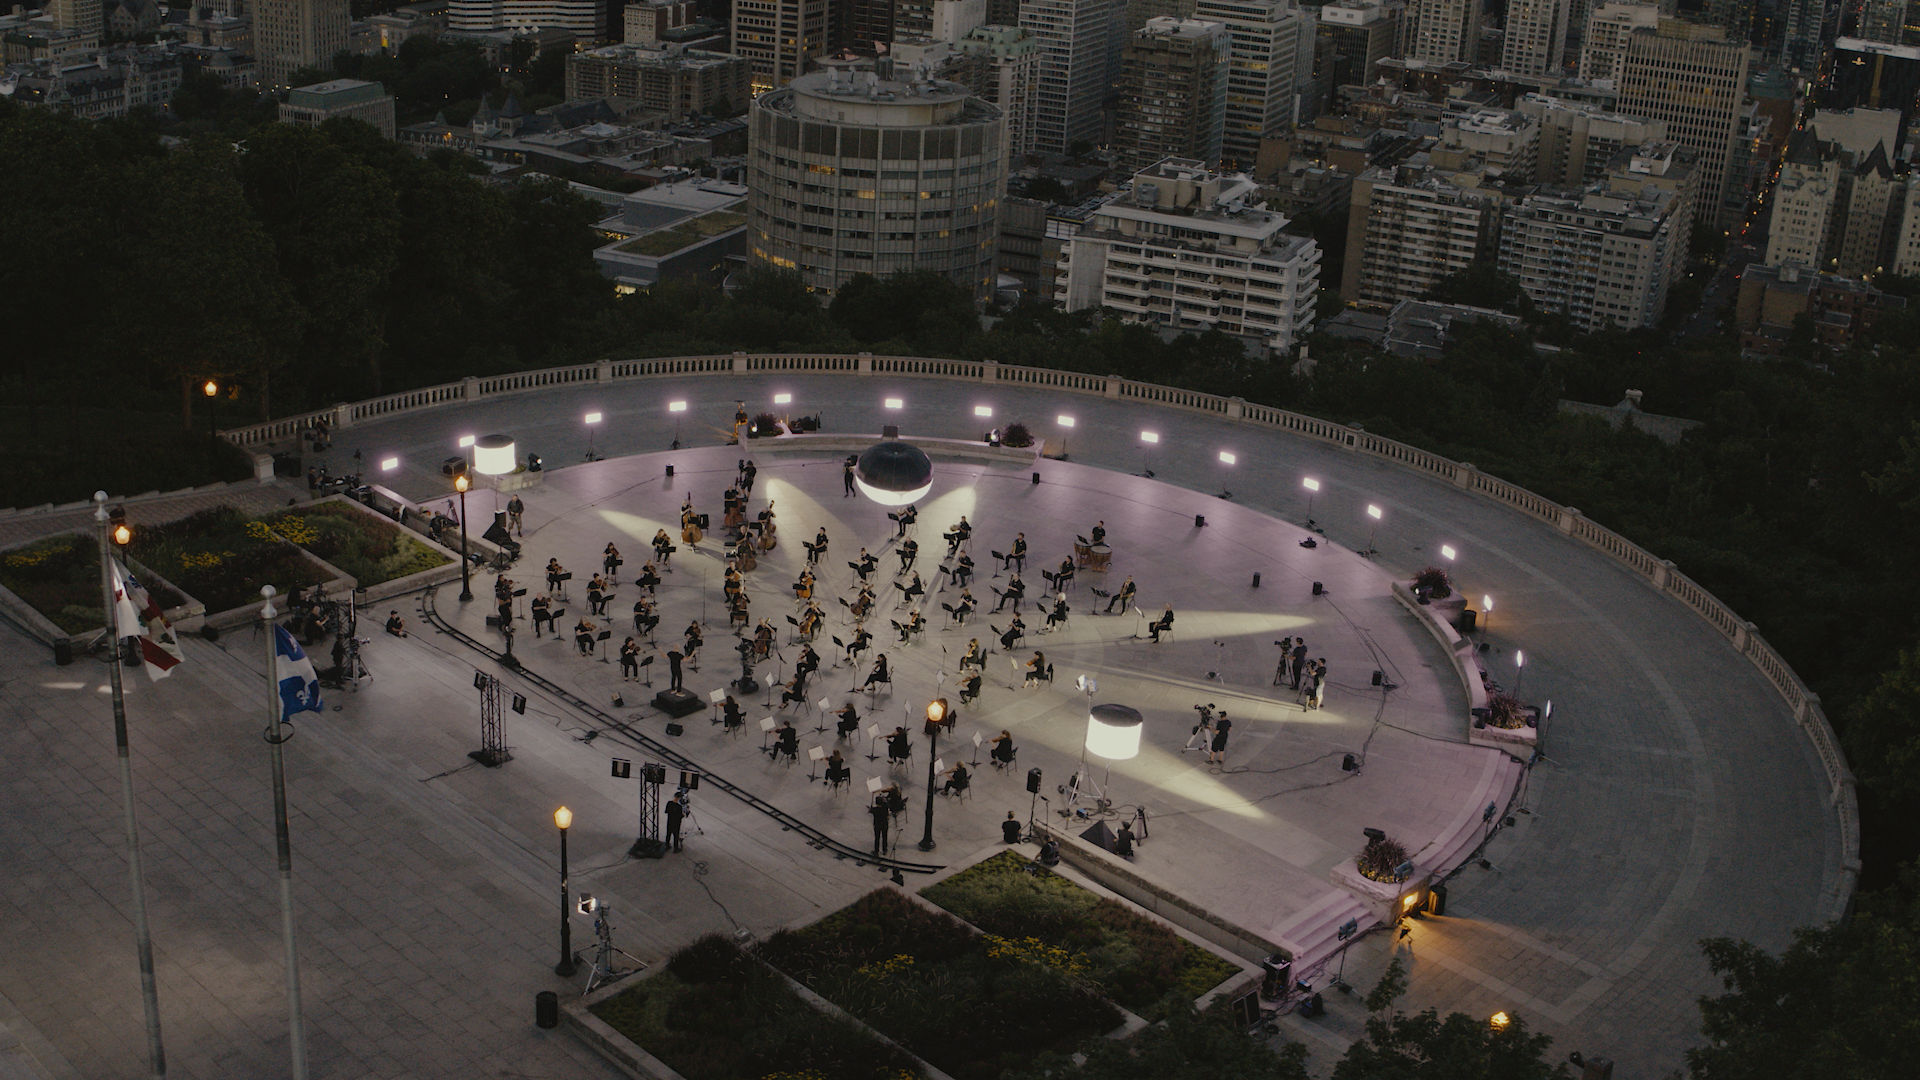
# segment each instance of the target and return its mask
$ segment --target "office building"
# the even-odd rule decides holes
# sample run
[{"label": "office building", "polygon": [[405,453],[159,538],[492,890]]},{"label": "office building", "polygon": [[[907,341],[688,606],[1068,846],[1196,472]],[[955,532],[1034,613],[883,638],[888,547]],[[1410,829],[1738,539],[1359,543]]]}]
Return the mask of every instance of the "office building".
[{"label": "office building", "polygon": [[1443,120],[1438,145],[1431,152],[1432,163],[1445,167],[1464,167],[1472,160],[1490,178],[1506,182],[1525,183],[1535,179],[1541,126],[1537,118],[1527,113],[1487,107],[1475,107]]},{"label": "office building", "polygon": [[1114,148],[1120,168],[1135,173],[1167,157],[1218,163],[1225,116],[1228,67],[1227,27],[1210,21],[1154,18],[1132,37],[1123,55]]},{"label": "office building", "polygon": [[1103,117],[1102,110],[1116,73],[1118,57],[1112,45],[1123,11],[1113,0],[1030,0],[1020,6],[1020,26],[1031,33],[1040,46],[1041,56],[1032,148],[1042,152],[1065,153],[1077,143],[1096,145],[1102,141]]},{"label": "office building", "polygon": [[1130,192],[1100,205],[1063,246],[1056,299],[1068,312],[1097,306],[1115,311],[1123,321],[1189,331],[1214,329],[1257,339],[1277,352],[1289,352],[1312,328],[1321,254],[1314,240],[1285,233],[1286,217],[1260,208],[1257,185],[1244,175],[1214,173],[1198,161],[1169,159],[1135,175]]},{"label": "office building", "polygon": [[1683,267],[1691,228],[1670,192],[1621,193],[1598,189],[1577,193],[1542,191],[1521,200],[1504,213],[1500,235],[1498,270],[1515,278],[1539,310],[1564,314],[1582,331],[1656,326],[1664,313],[1669,287]]},{"label": "office building", "polygon": [[101,41],[105,28],[105,20],[102,0],[47,0],[44,13],[51,18],[55,28],[76,34],[81,38],[97,45]]},{"label": "office building", "polygon": [[450,0],[448,15],[450,29],[461,31],[478,31],[535,28],[557,28],[572,32],[580,41],[588,43],[610,39],[613,32],[612,9],[602,0]]},{"label": "office building", "polygon": [[1618,78],[1628,39],[1636,28],[1656,29],[1659,19],[1658,5],[1642,3],[1614,2],[1597,5],[1588,16],[1580,53],[1578,76],[1584,81],[1613,80]]},{"label": "office building", "polygon": [[335,55],[347,49],[350,19],[348,0],[256,0],[251,7],[254,43],[264,85],[269,91],[284,88],[295,71],[304,67],[330,69]]},{"label": "office building", "polygon": [[753,84],[756,93],[783,86],[808,70],[810,63],[826,52],[829,22],[828,0],[735,0],[733,11],[733,54],[748,58],[753,68]]},{"label": "office building", "polygon": [[278,106],[278,119],[284,123],[316,127],[333,118],[358,119],[378,129],[386,139],[396,138],[395,101],[382,84],[350,79],[340,79],[291,89],[286,100]]},{"label": "office building", "polygon": [[1335,99],[1334,94],[1339,86],[1368,86],[1378,77],[1380,60],[1394,55],[1399,39],[1404,6],[1396,0],[1339,0],[1319,7],[1316,28],[1315,78],[1324,111]]},{"label": "office building", "polygon": [[949,69],[951,78],[970,87],[975,94],[999,107],[1006,121],[1006,145],[1010,161],[1017,161],[1033,147],[1041,55],[1039,44],[1030,32],[1017,26],[991,25],[974,28],[955,42],[956,61]]},{"label": "office building", "polygon": [[1341,295],[1346,301],[1384,309],[1401,300],[1424,297],[1442,279],[1464,270],[1477,260],[1491,261],[1496,257],[1501,211],[1509,200],[1502,193],[1480,186],[1476,175],[1410,165],[1396,168],[1370,168],[1353,181]]},{"label": "office building", "polygon": [[1315,21],[1310,10],[1297,7],[1292,0],[1199,0],[1194,9],[1196,17],[1228,27],[1229,66],[1221,158],[1236,169],[1251,169],[1258,157],[1261,138],[1288,130],[1305,112],[1296,104],[1312,87]]},{"label": "office building", "polygon": [[1543,184],[1580,188],[1599,180],[1616,154],[1625,148],[1665,139],[1667,130],[1665,122],[1607,111],[1598,107],[1540,94],[1527,94],[1516,103],[1516,109],[1540,122],[1536,179]]},{"label": "office building", "polygon": [[1402,46],[1400,55],[1409,60],[1439,64],[1462,62],[1471,64],[1478,59],[1477,50],[1481,27],[1482,0],[1408,0],[1402,19]]},{"label": "office building", "polygon": [[565,86],[567,100],[608,97],[633,100],[644,108],[661,114],[668,122],[679,122],[697,114],[712,114],[743,109],[752,98],[752,68],[749,60],[734,55],[686,48],[678,45],[640,42],[574,53],[566,57]]},{"label": "office building", "polygon": [[1618,111],[1667,122],[1668,138],[1699,151],[1702,179],[1695,219],[1718,228],[1739,217],[1744,199],[1729,214],[1725,197],[1747,79],[1749,52],[1743,41],[1731,41],[1721,29],[1663,18],[1655,29],[1637,28],[1631,34],[1620,65]]},{"label": "office building", "polygon": [[1568,0],[1508,0],[1502,52],[1499,65],[1502,70],[1511,74],[1530,77],[1554,76],[1560,74],[1567,33]]},{"label": "office building", "polygon": [[858,272],[884,276],[908,270],[931,270],[946,276],[983,303],[992,297],[997,236],[996,211],[1005,189],[1004,119],[999,110],[958,84],[940,80],[902,81],[893,77],[891,63],[883,60],[876,72],[829,70],[805,74],[754,100],[749,125],[749,245],[757,262],[801,272],[811,288],[830,296]]},{"label": "office building", "polygon": [[696,21],[698,13],[695,0],[641,0],[625,7],[623,13],[624,42],[635,44],[650,43],[665,40],[668,31],[689,27]]}]

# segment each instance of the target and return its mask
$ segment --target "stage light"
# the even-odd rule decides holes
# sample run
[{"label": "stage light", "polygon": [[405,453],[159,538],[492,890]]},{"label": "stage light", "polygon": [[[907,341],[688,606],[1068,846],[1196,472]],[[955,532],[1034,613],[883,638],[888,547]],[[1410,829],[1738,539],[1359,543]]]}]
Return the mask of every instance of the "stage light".
[{"label": "stage light", "polygon": [[1235,464],[1237,460],[1236,455],[1230,452],[1223,451],[1219,453],[1219,461],[1227,465],[1231,465]]},{"label": "stage light", "polygon": [[1138,755],[1144,723],[1142,714],[1126,705],[1102,704],[1093,707],[1089,713],[1086,747],[1089,753],[1111,760],[1130,760]]},{"label": "stage light", "polygon": [[1457,559],[1457,551],[1450,545],[1443,544],[1440,549],[1442,556],[1451,561]]},{"label": "stage light", "polygon": [[789,393],[780,393],[773,396],[773,403],[777,405],[783,405],[790,404],[793,396]]},{"label": "stage light", "polygon": [[1157,433],[1149,431],[1142,431],[1140,435],[1140,439],[1143,443],[1152,444],[1157,444],[1159,437]]},{"label": "stage light", "polygon": [[474,468],[483,474],[496,476],[512,473],[517,467],[515,442],[505,435],[495,434],[477,439],[474,446]]},{"label": "stage light", "polygon": [[855,469],[855,485],[867,498],[881,505],[898,506],[914,503],[927,494],[932,484],[932,464],[925,452],[909,444],[895,440],[874,445],[860,455]]},{"label": "stage light", "polygon": [[381,467],[383,472],[390,472],[397,468],[400,460],[396,457],[392,457],[381,460]]},{"label": "stage light", "polygon": [[687,402],[683,400],[670,402],[668,406],[670,412],[679,413],[687,410]]},{"label": "stage light", "polygon": [[993,408],[986,406],[975,406],[973,412],[976,417],[990,418],[993,414]]},{"label": "stage light", "polygon": [[1490,614],[1494,607],[1494,603],[1490,595],[1483,595],[1482,601],[1483,605],[1483,611]]},{"label": "stage light", "polygon": [[457,445],[458,448],[465,449],[472,446],[476,441],[476,437],[472,435],[466,435],[459,438]]},{"label": "stage light", "polygon": [[1369,504],[1366,511],[1368,516],[1377,521],[1382,518],[1383,513],[1380,507]]},{"label": "stage light", "polygon": [[1313,478],[1303,478],[1303,487],[1311,492],[1317,492],[1321,487],[1320,482]]},{"label": "stage light", "polygon": [[895,410],[903,408],[904,402],[902,398],[886,398],[884,401],[885,408]]},{"label": "stage light", "polygon": [[1063,427],[1071,428],[1075,426],[1075,418],[1064,414],[1056,416],[1056,424]]},{"label": "stage light", "polygon": [[588,424],[596,424],[601,422],[604,415],[600,412],[588,412],[584,418],[584,422]]}]

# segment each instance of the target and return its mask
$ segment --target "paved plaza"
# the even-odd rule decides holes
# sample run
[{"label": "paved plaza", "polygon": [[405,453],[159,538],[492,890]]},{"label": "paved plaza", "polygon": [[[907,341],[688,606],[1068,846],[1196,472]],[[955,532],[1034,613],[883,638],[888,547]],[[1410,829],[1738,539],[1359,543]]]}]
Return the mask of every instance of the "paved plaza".
[{"label": "paved plaza", "polygon": [[[1777,950],[1793,928],[1833,913],[1843,883],[1840,836],[1817,758],[1772,687],[1709,626],[1599,552],[1482,498],[1373,459],[1262,429],[1143,404],[996,385],[846,375],[691,378],[560,389],[403,415],[336,431],[331,462],[400,460],[377,480],[411,500],[441,502],[450,486],[438,468],[461,436],[505,432],[549,467],[526,499],[525,556],[509,575],[538,592],[549,557],[575,571],[563,627],[586,611],[585,584],[611,540],[627,559],[605,625],[623,640],[648,537],[676,527],[683,498],[715,517],[741,457],[760,467],[750,510],[774,504],[781,542],[745,580],[753,615],[779,625],[781,650],[757,671],[764,683],[792,674],[791,585],[818,528],[831,538],[819,585],[830,616],[810,697],[913,732],[929,697],[954,696],[953,673],[970,637],[997,648],[993,551],[1027,534],[1027,639],[988,658],[981,700],[964,706],[945,760],[975,759],[971,735],[1010,731],[1021,751],[1016,769],[977,768],[971,797],[936,799],[933,853],[919,852],[927,740],[898,768],[865,737],[842,743],[814,709],[777,711],[778,689],[751,697],[746,732],[730,735],[697,712],[677,739],[617,665],[521,627],[514,650],[531,671],[853,850],[870,847],[863,781],[877,776],[907,792],[902,858],[948,864],[995,845],[1005,813],[1029,814],[1025,769],[1042,768],[1048,798],[1081,765],[1087,703],[1076,677],[1147,717],[1140,757],[1091,770],[1122,808],[1144,807],[1152,829],[1132,869],[1226,921],[1269,939],[1336,891],[1327,876],[1377,826],[1405,842],[1424,871],[1492,801],[1514,817],[1451,882],[1447,913],[1363,939],[1346,962],[1346,979],[1364,991],[1396,952],[1413,973],[1405,1008],[1517,1013],[1565,1050],[1612,1056],[1618,1077],[1665,1077],[1697,1037],[1696,996],[1714,989],[1695,942],[1728,933]],[[570,806],[573,884],[614,904],[617,944],[649,963],[705,931],[769,931],[823,915],[886,880],[876,867],[813,848],[762,811],[703,787],[683,852],[658,861],[627,859],[636,830],[635,782],[609,776],[609,758],[648,758],[621,734],[432,625],[496,647],[489,574],[462,605],[457,584],[392,600],[415,633],[367,646],[373,677],[302,718],[287,754],[307,1031],[315,1076],[617,1076],[567,1033],[534,1028],[532,995],[582,985],[551,974],[558,950],[556,805]],[[243,630],[185,643],[189,662],[157,686],[130,672],[128,698],[164,1031],[174,1076],[272,1077],[289,1072],[267,768],[263,639]],[[9,627],[0,634],[0,710],[6,782],[0,793],[0,1076],[137,1076],[145,1056],[104,668],[90,661],[57,668],[44,646]],[[1065,444],[1068,460],[1015,465],[939,459],[917,532],[931,630],[908,644],[889,640],[898,562],[884,508],[843,494],[838,456],[764,440],[721,446],[738,398],[757,412],[780,392],[834,433],[902,432],[958,440],[1016,419]],[[1485,656],[1495,679],[1555,708],[1535,766],[1466,743],[1464,691],[1440,647],[1388,593],[1448,544],[1460,550],[1453,577],[1469,597],[1496,596]],[[659,654],[703,618],[708,642],[685,683],[701,696],[740,674],[721,601],[722,560],[714,540],[678,551],[660,589]],[[889,691],[854,693],[868,666],[834,666],[860,546],[881,557],[876,642],[895,668]],[[1096,520],[1106,521],[1114,567],[1077,575],[1066,626],[1044,635],[1031,597]],[[948,629],[940,534],[963,513],[973,525],[980,613]],[[481,769],[475,669],[498,674],[530,703],[505,721],[512,762]],[[1278,639],[1299,634],[1333,672],[1326,708],[1310,712],[1273,679]],[[1285,1024],[1324,1076],[1365,1018],[1356,998],[1328,994],[1328,1016]],[[1174,605],[1173,639],[1148,643],[1138,615],[1101,615],[1095,595],[1130,574],[1147,616]],[[1216,703],[1235,720],[1224,768],[1184,749],[1198,703]],[[792,715],[803,755],[791,766],[762,754],[758,719]],[[845,751],[856,783],[834,791],[807,770],[811,745]],[[73,526],[71,512],[0,519],[7,544]],[[213,495],[130,503],[134,522],[167,521]],[[1304,475],[1318,478],[1319,547],[1306,550]],[[261,509],[307,493],[279,481],[240,492]],[[1052,685],[1024,687],[1019,667],[1038,649],[1056,669]],[[494,493],[469,494],[470,525],[482,527]]]}]

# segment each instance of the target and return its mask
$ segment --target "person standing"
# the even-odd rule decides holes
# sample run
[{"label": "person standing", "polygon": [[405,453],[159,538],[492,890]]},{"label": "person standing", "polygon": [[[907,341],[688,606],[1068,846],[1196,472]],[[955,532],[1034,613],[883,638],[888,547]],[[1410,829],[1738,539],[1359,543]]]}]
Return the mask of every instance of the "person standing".
[{"label": "person standing", "polygon": [[667,655],[670,672],[670,690],[683,690],[682,676],[683,654],[677,650],[670,650]]},{"label": "person standing", "polygon": [[516,492],[507,504],[508,524],[509,529],[516,534],[524,537],[523,520],[524,504]]},{"label": "person standing", "polygon": [[1328,675],[1325,658],[1320,658],[1315,662],[1312,678],[1311,690],[1307,705],[1309,709],[1318,710],[1322,706]]},{"label": "person standing", "polygon": [[1209,763],[1223,765],[1225,752],[1232,724],[1224,710],[1218,716],[1214,724],[1214,733],[1210,748]]},{"label": "person standing", "polygon": [[1307,653],[1307,647],[1303,637],[1296,640],[1292,654],[1291,688],[1297,691],[1300,687]]},{"label": "person standing", "polygon": [[884,799],[876,796],[869,809],[873,831],[873,855],[885,855],[887,851],[888,832],[891,822],[891,813]]},{"label": "person standing", "polygon": [[843,497],[852,497],[855,493],[855,470],[858,458],[850,455],[843,461],[843,482],[844,490]]},{"label": "person standing", "polygon": [[681,827],[686,808],[683,802],[687,797],[686,789],[681,789],[667,804],[665,808],[667,827],[663,846],[677,853],[682,850]]}]

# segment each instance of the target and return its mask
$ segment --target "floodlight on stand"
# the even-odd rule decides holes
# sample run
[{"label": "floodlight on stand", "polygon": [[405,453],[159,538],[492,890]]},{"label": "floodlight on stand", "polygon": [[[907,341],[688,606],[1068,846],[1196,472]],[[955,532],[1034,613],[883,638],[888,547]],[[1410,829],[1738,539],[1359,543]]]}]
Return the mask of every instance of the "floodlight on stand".
[{"label": "floodlight on stand", "polygon": [[1151,468],[1151,456],[1153,447],[1159,442],[1159,433],[1142,430],[1138,436],[1143,447],[1143,465],[1142,472],[1138,475],[1148,478],[1154,477],[1154,472]]},{"label": "floodlight on stand", "polygon": [[1320,482],[1316,479],[1309,477],[1303,479],[1302,485],[1309,493],[1306,515],[1306,524],[1311,526],[1313,522],[1312,512],[1314,499],[1321,487]]},{"label": "floodlight on stand", "polygon": [[1443,544],[1440,549],[1442,556],[1450,561],[1457,560],[1457,550],[1450,545]]},{"label": "floodlight on stand", "polygon": [[[1064,414],[1058,414],[1055,421],[1057,426],[1071,430],[1076,422],[1074,417]],[[1063,460],[1067,459],[1067,447],[1066,438],[1062,436],[1059,458]]]},{"label": "floodlight on stand", "polygon": [[790,404],[792,400],[792,393],[778,393],[773,396],[773,403],[777,405],[783,405]]},{"label": "floodlight on stand", "polygon": [[1062,427],[1071,428],[1075,426],[1075,418],[1064,414],[1056,416],[1056,424]]},{"label": "floodlight on stand", "polygon": [[515,442],[509,437],[497,434],[478,438],[474,444],[474,469],[480,473],[493,476],[505,475],[514,471],[517,466]]},{"label": "floodlight on stand", "polygon": [[1089,752],[1109,760],[1130,760],[1138,755],[1144,724],[1143,714],[1127,706],[1114,704],[1101,704],[1090,709],[1086,746]]},{"label": "floodlight on stand", "polygon": [[595,453],[594,443],[595,437],[595,426],[603,420],[603,415],[600,411],[586,413],[583,419],[589,430],[589,449],[585,459],[590,462],[598,459]]},{"label": "floodlight on stand", "polygon": [[[674,414],[676,426],[674,438],[670,449],[679,449],[681,445],[681,414],[687,410],[687,402],[683,400],[670,401],[668,405],[670,413]],[[671,465],[668,465],[668,474],[671,475]]]},{"label": "floodlight on stand", "polygon": [[1489,628],[1490,624],[1490,615],[1493,608],[1493,601],[1490,595],[1483,595],[1482,626],[1483,632]]},{"label": "floodlight on stand", "polygon": [[895,410],[902,409],[904,404],[903,399],[899,398],[886,398],[884,401],[884,407],[891,410]]},{"label": "floodlight on stand", "polygon": [[397,468],[400,460],[396,457],[390,457],[382,460],[380,464],[383,472],[390,472]]},{"label": "floodlight on stand", "polygon": [[669,411],[674,413],[685,412],[687,409],[687,402],[683,401],[674,401],[669,403]]},{"label": "floodlight on stand", "polygon": [[1141,442],[1149,444],[1157,444],[1159,437],[1157,433],[1149,431],[1142,431],[1140,436]]},{"label": "floodlight on stand", "polygon": [[902,506],[916,502],[927,494],[932,484],[932,464],[925,452],[905,442],[891,440],[871,446],[858,457],[855,472],[855,484],[862,494],[876,503],[887,506]]},{"label": "floodlight on stand", "polygon": [[976,417],[991,418],[993,414],[993,409],[988,406],[975,406],[973,412]]},{"label": "floodlight on stand", "polygon": [[1229,470],[1237,463],[1237,455],[1232,452],[1223,450],[1218,453],[1218,460],[1221,464],[1222,478],[1222,491],[1218,497],[1222,499],[1231,499],[1231,492],[1228,486]]},{"label": "floodlight on stand", "polygon": [[1383,511],[1378,505],[1369,504],[1366,509],[1366,514],[1372,521],[1370,528],[1368,547],[1363,554],[1370,556],[1378,553],[1375,544],[1378,525],[1383,515]]},{"label": "floodlight on stand", "polygon": [[474,445],[476,441],[476,437],[472,435],[460,436],[456,446],[461,449],[465,449]]}]

